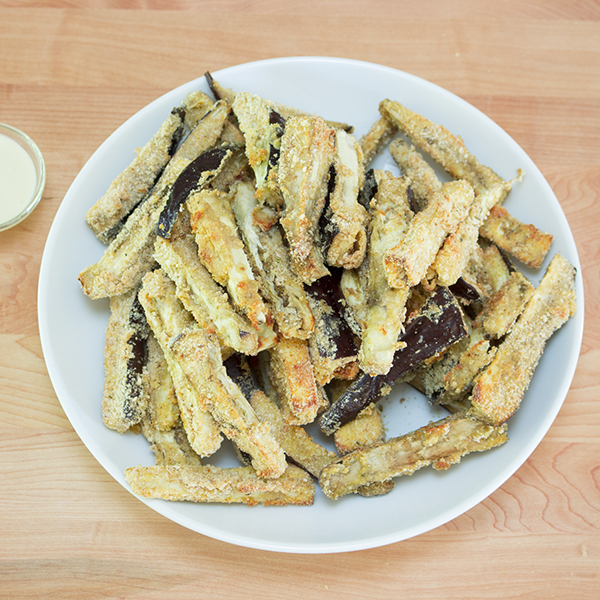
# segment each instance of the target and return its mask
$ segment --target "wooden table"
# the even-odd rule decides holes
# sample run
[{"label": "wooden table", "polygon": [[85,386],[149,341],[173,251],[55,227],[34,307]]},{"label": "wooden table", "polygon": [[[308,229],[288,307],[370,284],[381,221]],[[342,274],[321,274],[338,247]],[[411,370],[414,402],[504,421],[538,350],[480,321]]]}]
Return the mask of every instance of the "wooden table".
[{"label": "wooden table", "polygon": [[[364,598],[598,598],[600,593],[600,315],[598,310],[600,249],[598,230],[600,219],[600,5],[596,2],[543,1],[370,2],[323,0],[225,2],[93,0],[43,2],[0,2],[0,120],[26,131],[39,145],[47,161],[48,177],[44,198],[32,216],[0,237],[0,598],[143,598]],[[565,404],[546,437],[518,472],[481,504],[446,525],[417,538],[376,549],[327,556],[272,554],[234,546],[195,534],[151,511],[114,481],[84,447],[63,412],[49,380],[41,350],[36,315],[36,295],[41,255],[54,216],[73,178],[100,143],[125,120],[157,96],[205,72],[259,59],[292,55],[338,56],[380,63],[415,74],[451,90],[488,114],[522,146],[544,173],[566,213],[582,263],[586,297],[586,327],[577,371]]]}]

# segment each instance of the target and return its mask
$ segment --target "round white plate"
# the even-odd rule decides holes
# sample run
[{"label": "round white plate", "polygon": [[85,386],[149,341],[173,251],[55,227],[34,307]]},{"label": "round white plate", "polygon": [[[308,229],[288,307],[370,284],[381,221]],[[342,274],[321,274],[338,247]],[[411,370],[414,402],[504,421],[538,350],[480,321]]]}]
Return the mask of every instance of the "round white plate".
[{"label": "round white plate", "polygon": [[[411,477],[399,478],[394,492],[376,499],[351,496],[333,502],[318,490],[313,507],[275,507],[174,503],[158,500],[141,500],[160,514],[192,530],[237,545],[283,552],[314,553],[341,552],[380,546],[415,536],[440,526],[467,511],[502,485],[527,459],[544,436],[561,407],[574,375],[583,331],[583,289],[580,275],[577,280],[578,314],[551,338],[521,407],[509,423],[509,442],[500,448],[467,457],[444,473],[424,468]],[[90,301],[81,290],[76,276],[84,267],[97,261],[104,250],[84,221],[84,214],[105,191],[115,176],[129,164],[135,151],[155,133],[168,113],[193,89],[209,91],[204,76],[166,94],[135,114],[105,141],[79,173],[60,206],[46,243],[39,281],[39,323],[43,350],[51,380],[66,414],[85,445],[109,473],[129,490],[123,474],[128,466],[153,464],[153,456],[141,435],[120,434],[106,428],[101,419],[104,333],[108,317],[108,301]],[[378,104],[385,97],[399,101],[459,135],[478,158],[507,180],[514,177],[520,167],[526,173],[522,183],[517,183],[504,204],[512,214],[556,236],[542,272],[524,271],[537,284],[553,253],[560,252],[581,272],[572,234],[556,197],[537,168],[521,148],[494,122],[463,100],[427,81],[383,66],[334,58],[281,58],[232,67],[213,74],[220,83],[239,91],[244,90],[336,120],[353,124],[359,138],[378,117]],[[409,386],[398,386],[384,403],[383,412],[389,437],[400,435],[448,414],[442,409],[431,409],[426,400]],[[227,452],[220,451],[217,464],[231,464]],[[389,168],[394,162],[381,156],[375,166]]]}]

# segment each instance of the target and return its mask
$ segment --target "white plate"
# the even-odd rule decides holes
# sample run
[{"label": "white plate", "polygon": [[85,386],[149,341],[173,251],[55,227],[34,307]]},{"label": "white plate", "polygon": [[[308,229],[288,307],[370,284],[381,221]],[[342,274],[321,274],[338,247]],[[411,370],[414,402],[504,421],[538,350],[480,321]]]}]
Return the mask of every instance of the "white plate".
[{"label": "white plate", "polygon": [[[424,468],[411,477],[400,478],[393,493],[369,500],[355,495],[331,502],[318,490],[314,507],[258,507],[210,505],[143,500],[146,504],[164,516],[192,530],[237,545],[284,552],[319,553],[348,551],[380,546],[415,536],[448,522],[476,505],[504,483],[527,459],[549,429],[567,394],[577,363],[583,328],[583,290],[580,275],[577,280],[578,314],[551,338],[520,410],[509,423],[509,442],[496,450],[470,456],[444,473]],[[134,115],[104,142],[78,175],[62,202],[50,232],[42,261],[39,286],[39,322],[43,350],[51,380],[65,412],[81,439],[106,470],[128,490],[123,473],[128,466],[153,464],[153,457],[141,435],[119,434],[106,428],[101,421],[104,332],[108,316],[108,301],[90,301],[81,290],[76,276],[84,267],[97,261],[104,250],[84,221],[86,210],[102,195],[115,176],[131,161],[134,149],[144,144],[155,132],[170,110],[195,88],[209,92],[204,77],[169,92]],[[334,58],[283,58],[231,67],[213,75],[220,83],[237,90],[245,90],[336,120],[354,124],[357,137],[363,135],[378,116],[378,103],[384,98],[396,99],[460,135],[479,160],[509,180],[522,168],[526,178],[512,190],[504,205],[521,220],[532,223],[556,236],[549,255],[559,251],[581,272],[575,244],[561,207],[543,176],[522,149],[490,119],[463,100],[427,81],[383,66]],[[400,435],[446,414],[444,410],[432,410],[422,396],[407,386],[398,386],[385,403],[383,412],[390,436]],[[525,271],[535,283],[542,274]],[[392,165],[390,159],[380,158],[378,166]],[[229,464],[230,458],[221,454],[218,464]]]}]

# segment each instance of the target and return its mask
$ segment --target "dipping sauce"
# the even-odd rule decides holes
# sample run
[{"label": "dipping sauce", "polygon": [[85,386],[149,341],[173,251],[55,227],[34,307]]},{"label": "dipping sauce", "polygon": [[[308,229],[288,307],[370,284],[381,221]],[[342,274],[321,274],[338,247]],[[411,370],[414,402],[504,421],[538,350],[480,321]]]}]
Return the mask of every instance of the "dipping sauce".
[{"label": "dipping sauce", "polygon": [[27,151],[16,141],[0,133],[0,225],[9,221],[21,214],[32,202],[37,185],[37,176],[35,164]]}]

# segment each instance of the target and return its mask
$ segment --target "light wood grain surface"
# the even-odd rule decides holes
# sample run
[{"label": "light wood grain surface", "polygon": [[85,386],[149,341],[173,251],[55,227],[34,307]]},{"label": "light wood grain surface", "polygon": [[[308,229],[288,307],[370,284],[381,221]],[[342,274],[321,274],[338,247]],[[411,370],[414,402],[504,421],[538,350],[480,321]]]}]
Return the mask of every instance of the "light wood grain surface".
[{"label": "light wood grain surface", "polygon": [[[600,242],[600,3],[588,1],[490,1],[420,2],[308,0],[285,1],[100,0],[0,1],[0,121],[24,130],[39,144],[48,165],[47,187],[41,204],[25,222],[0,236],[0,599],[50,598],[84,600],[98,598],[166,599],[259,597],[264,598],[573,598],[600,598]],[[572,387],[552,428],[527,462],[494,494],[456,520],[417,538],[372,550],[323,556],[275,554],[237,547],[196,534],[154,513],[114,481],[86,450],[63,413],[47,374],[38,334],[36,293],[42,250],[54,216],[72,180],[101,142],[132,114],[163,93],[208,71],[269,57],[303,55],[352,57],[397,68],[440,84],[485,112],[510,134],[538,165],[559,199],[577,243],[586,295],[586,322],[582,350]]]}]

